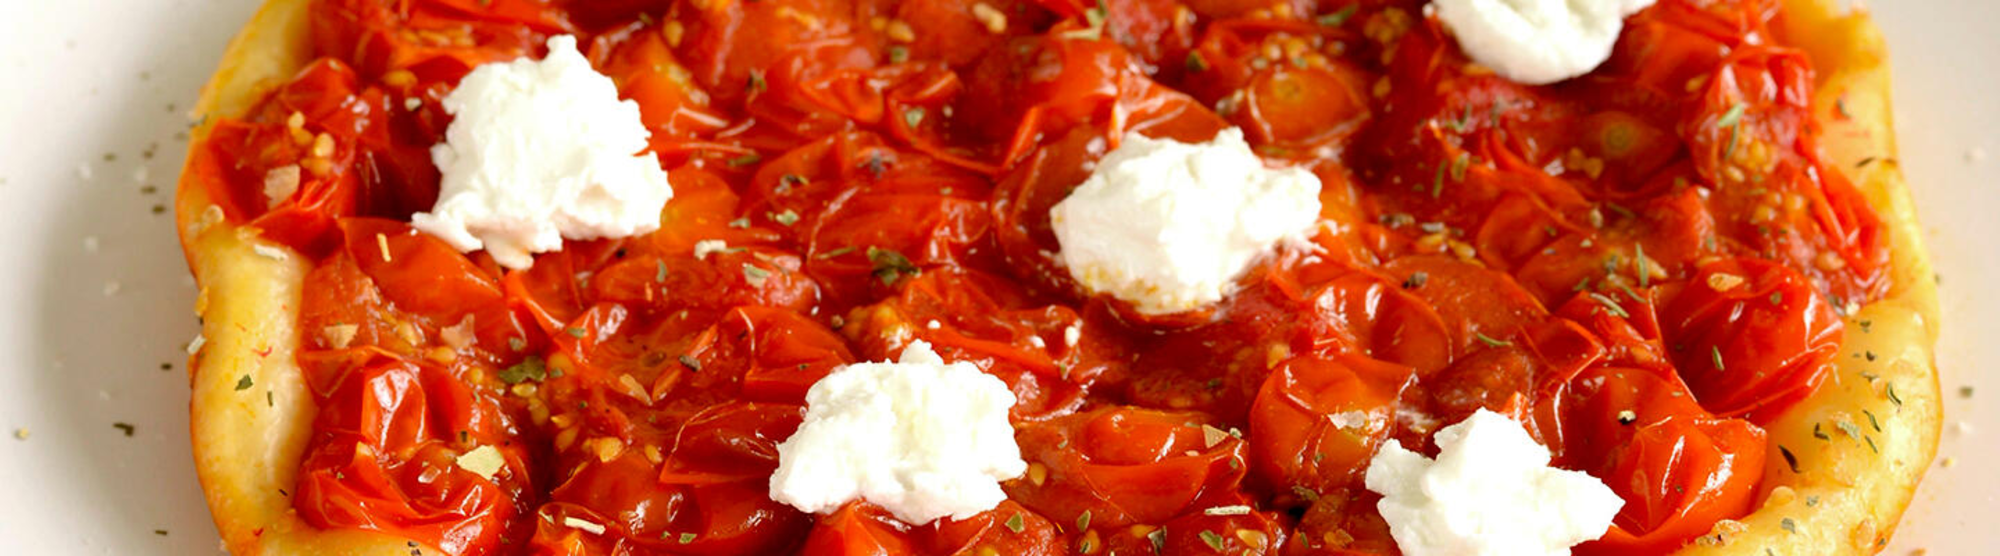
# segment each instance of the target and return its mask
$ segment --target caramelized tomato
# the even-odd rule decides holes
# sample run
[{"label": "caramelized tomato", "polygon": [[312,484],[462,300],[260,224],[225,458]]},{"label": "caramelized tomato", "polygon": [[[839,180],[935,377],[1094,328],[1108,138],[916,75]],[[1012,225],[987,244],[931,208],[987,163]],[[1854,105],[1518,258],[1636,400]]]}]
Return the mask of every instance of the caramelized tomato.
[{"label": "caramelized tomato", "polygon": [[[222,214],[310,257],[299,360],[319,408],[292,500],[314,526],[388,531],[458,554],[1392,554],[1395,548],[1360,475],[1385,442],[1433,452],[1429,433],[1482,407],[1522,419],[1564,466],[1603,478],[1627,502],[1607,537],[1578,548],[1583,553],[1662,553],[1751,508],[1765,463],[1763,423],[1817,388],[1842,337],[1842,311],[1886,291],[1887,231],[1851,186],[1819,158],[1810,61],[1769,37],[1774,6],[1763,0],[1665,0],[1632,18],[1612,60],[1588,76],[1541,88],[1510,83],[1470,63],[1416,0],[764,1],[318,0],[310,33],[317,58],[245,116],[218,121],[194,161]],[[570,244],[521,271],[504,271],[482,253],[461,254],[404,223],[436,200],[438,176],[427,155],[451,121],[437,103],[475,65],[531,55],[553,34],[580,35],[591,59],[635,103],[676,192],[655,234]],[[1271,165],[1304,165],[1323,179],[1326,224],[1307,248],[1285,247],[1244,273],[1230,299],[1189,314],[1153,318],[1081,289],[1059,264],[1047,214],[1129,132],[1196,142],[1238,126]],[[772,501],[765,493],[779,443],[799,425],[806,389],[841,364],[890,358],[917,339],[1003,380],[1019,399],[1011,414],[1029,471],[1002,485],[1010,500],[969,519],[906,525],[867,501],[814,517]]]}]

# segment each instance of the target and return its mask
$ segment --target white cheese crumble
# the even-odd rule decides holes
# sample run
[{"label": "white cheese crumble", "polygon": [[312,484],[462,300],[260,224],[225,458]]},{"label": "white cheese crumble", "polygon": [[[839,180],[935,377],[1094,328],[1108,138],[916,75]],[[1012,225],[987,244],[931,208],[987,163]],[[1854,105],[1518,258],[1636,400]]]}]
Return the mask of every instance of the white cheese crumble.
[{"label": "white cheese crumble", "polygon": [[1607,485],[1585,473],[1549,467],[1550,452],[1533,440],[1518,422],[1482,408],[1464,421],[1439,430],[1434,438],[1441,451],[1436,462],[1389,441],[1373,458],[1366,472],[1365,487],[1384,496],[1377,505],[1402,553],[1409,556],[1444,555],[1475,556],[1567,555],[1571,546],[1603,536],[1624,502]]},{"label": "white cheese crumble", "polygon": [[1300,168],[1270,169],[1249,147],[1238,128],[1221,131],[1210,142],[1189,144],[1169,139],[1157,140],[1134,133],[1124,136],[1119,147],[1106,154],[1088,178],[1051,210],[1052,226],[1061,247],[1059,256],[1073,278],[1085,288],[1126,301],[1142,314],[1165,314],[1191,310],[1220,300],[1233,290],[1235,279],[1256,259],[1289,238],[1302,238],[1317,224],[1320,182],[1312,173]]},{"label": "white cheese crumble", "polygon": [[881,506],[906,523],[921,525],[946,516],[961,520],[997,506],[1006,497],[997,482],[1019,476],[1026,470],[1007,414],[1016,399],[1005,383],[968,363],[945,363],[924,341],[911,342],[897,362],[859,363],[838,368],[809,388],[805,417],[797,432],[778,446],[780,464],[770,480],[771,498],[808,512],[831,512],[850,500],[863,499]]},{"label": "white cheese crumble", "polygon": [[649,133],[641,122],[637,103],[620,99],[613,80],[595,71],[577,49],[574,36],[550,37],[548,56],[541,60],[524,59],[481,65],[464,78],[441,104],[454,117],[443,143],[432,147],[432,158],[442,173],[439,199],[432,211],[413,215],[412,224],[466,252],[485,248],[501,265],[518,269],[532,265],[531,253],[561,250],[563,239],[588,239],[630,236],[657,230],[661,209],[672,194],[665,172],[647,149]]},{"label": "white cheese crumble", "polygon": [[1537,85],[1552,83],[1583,75],[1609,59],[1626,17],[1652,5],[1655,0],[1436,0],[1432,5],[1437,16],[1455,35],[1459,44],[1471,59],[1518,83]]}]

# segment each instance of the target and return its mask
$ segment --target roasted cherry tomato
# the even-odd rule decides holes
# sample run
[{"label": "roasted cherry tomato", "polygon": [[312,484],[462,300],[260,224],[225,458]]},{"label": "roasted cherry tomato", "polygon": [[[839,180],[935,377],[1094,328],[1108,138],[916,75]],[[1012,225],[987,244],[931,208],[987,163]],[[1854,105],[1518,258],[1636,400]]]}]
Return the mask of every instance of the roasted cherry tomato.
[{"label": "roasted cherry tomato", "polygon": [[1663,322],[1680,373],[1703,406],[1720,415],[1735,416],[1757,412],[1774,413],[1810,393],[1825,376],[1825,368],[1837,354],[1845,327],[1834,311],[1797,271],[1753,258],[1707,264],[1667,308]]},{"label": "roasted cherry tomato", "polygon": [[1209,501],[1231,497],[1245,474],[1242,463],[1248,451],[1245,442],[1215,426],[1210,418],[1198,413],[1160,411],[1126,407],[1109,407],[1021,427],[1016,439],[1027,448],[1022,456],[1031,464],[1025,476],[1003,484],[1012,499],[1057,522],[1085,522],[1105,529],[1133,524],[1161,523],[1184,512],[1207,507]]},{"label": "roasted cherry tomato", "polygon": [[1587,471],[1605,482],[1626,501],[1605,538],[1578,546],[1579,551],[1594,554],[1652,553],[1670,550],[1699,535],[1707,533],[1715,520],[1740,517],[1749,511],[1764,472],[1765,432],[1745,420],[1716,417],[1697,405],[1677,377],[1651,370],[1597,367],[1577,377],[1559,400],[1551,400],[1560,425],[1544,424],[1544,439],[1566,447],[1557,457],[1556,465]]},{"label": "roasted cherry tomato", "polygon": [[1352,356],[1321,357],[1308,355],[1290,359],[1269,375],[1251,408],[1249,438],[1253,471],[1276,491],[1284,492],[1296,486],[1321,492],[1356,485],[1379,444],[1389,437],[1398,398],[1416,376],[1409,367]]}]

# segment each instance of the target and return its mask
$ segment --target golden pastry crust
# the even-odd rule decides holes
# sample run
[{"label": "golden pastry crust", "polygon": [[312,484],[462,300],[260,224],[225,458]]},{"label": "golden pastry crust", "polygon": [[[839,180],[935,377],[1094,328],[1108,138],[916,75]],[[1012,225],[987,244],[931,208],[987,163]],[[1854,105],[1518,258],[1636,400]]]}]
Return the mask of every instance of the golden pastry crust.
[{"label": "golden pastry crust", "polygon": [[1847,317],[1847,336],[1826,382],[1809,398],[1766,427],[1775,457],[1768,458],[1762,508],[1738,522],[1719,525],[1716,532],[1681,551],[1685,554],[1871,554],[1883,549],[1935,454],[1943,417],[1933,350],[1939,325],[1935,278],[1900,167],[1893,133],[1888,55],[1881,33],[1864,12],[1841,13],[1834,0],[1787,0],[1774,28],[1779,42],[1804,50],[1818,69],[1817,119],[1824,127],[1822,146],[1830,164],[1852,180],[1884,221],[1892,242],[1892,288],[1886,297]]},{"label": "golden pastry crust", "polygon": [[[1684,554],[1870,554],[1883,548],[1935,453],[1942,418],[1938,382],[1932,352],[1938,328],[1935,282],[1896,155],[1890,108],[1890,77],[1883,38],[1865,13],[1841,14],[1832,0],[1786,0],[1776,39],[1805,50],[1819,69],[1819,106],[1827,158],[1857,184],[1891,230],[1894,286],[1887,297],[1849,316],[1847,338],[1828,381],[1809,398],[1767,427],[1773,451],[1791,455],[1768,458],[1762,508],[1739,521],[1727,521],[1680,552]],[[300,341],[296,313],[307,265],[300,257],[254,246],[277,247],[247,230],[224,222],[190,171],[183,174],[176,210],[183,247],[202,290],[195,309],[204,319],[204,345],[192,360],[192,437],[197,469],[212,515],[229,550],[236,554],[401,554],[415,548],[439,552],[394,536],[357,530],[321,531],[298,518],[289,497],[316,411],[293,355]],[[196,108],[204,123],[193,132],[193,145],[208,135],[210,118],[243,115],[274,87],[309,62],[309,0],[268,0],[232,44]]]},{"label": "golden pastry crust", "polygon": [[[217,527],[230,553],[300,555],[402,554],[418,547],[436,555],[440,551],[392,536],[360,530],[323,531],[297,517],[290,498],[316,410],[293,355],[299,344],[297,309],[307,265],[303,259],[241,227],[225,223],[192,172],[184,172],[176,201],[176,215],[184,251],[200,287],[195,313],[203,318],[202,347],[192,358],[191,430],[197,473]],[[216,117],[243,115],[310,60],[309,26],[310,0],[268,0],[230,45],[195,108],[202,122],[192,133],[190,145],[201,145]]]}]

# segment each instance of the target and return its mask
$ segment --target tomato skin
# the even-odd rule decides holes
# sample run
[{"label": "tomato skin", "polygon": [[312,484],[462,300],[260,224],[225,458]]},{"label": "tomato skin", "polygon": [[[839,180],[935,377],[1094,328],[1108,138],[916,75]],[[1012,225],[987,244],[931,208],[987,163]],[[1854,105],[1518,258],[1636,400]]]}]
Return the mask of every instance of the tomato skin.
[{"label": "tomato skin", "polygon": [[[928,2],[902,2],[894,8],[898,19],[909,23],[915,31],[915,38],[908,48],[911,59],[934,59],[952,67],[960,67],[977,62],[989,51],[1013,37],[1028,35],[1047,25],[1055,16],[1036,0],[937,0]],[[991,32],[976,14],[974,6],[982,2],[1005,17],[1007,25],[1000,34]]]},{"label": "tomato skin", "polygon": [[[551,492],[551,501],[541,507],[542,521],[562,524],[568,515],[615,529],[609,533],[580,539],[574,527],[541,527],[536,534],[537,543],[559,548],[561,554],[614,554],[627,548],[648,547],[697,554],[788,554],[810,526],[809,516],[768,498],[768,476],[777,464],[775,445],[795,429],[803,409],[796,405],[729,402],[705,405],[693,400],[644,420],[620,421],[627,411],[638,412],[641,408],[603,396],[583,396],[595,413],[573,418],[586,424],[560,454],[566,474]],[[592,443],[614,438],[619,449],[609,459]],[[678,540],[683,533],[692,535],[685,544]],[[564,446],[560,433],[556,444]]]},{"label": "tomato skin", "polygon": [[1287,534],[1283,525],[1276,515],[1266,512],[1253,512],[1241,515],[1207,515],[1204,511],[1184,515],[1164,524],[1164,545],[1168,554],[1250,554],[1255,555],[1274,554],[1287,543]]},{"label": "tomato skin", "polygon": [[1653,370],[1663,374],[1675,372],[1667,354],[1653,289],[1640,290],[1641,299],[1618,298],[1618,307],[1627,314],[1620,316],[1608,310],[1601,300],[1587,294],[1577,294],[1557,309],[1556,315],[1571,320],[1603,342],[1604,352],[1599,362],[1606,365]]},{"label": "tomato skin", "polygon": [[1148,66],[1167,66],[1184,58],[1195,40],[1194,21],[1181,0],[1106,0],[1100,4],[1106,11],[1103,34],[1127,49]]},{"label": "tomato skin", "polygon": [[[209,197],[231,220],[248,221],[272,234],[272,239],[295,246],[309,254],[322,255],[336,241],[330,237],[336,219],[368,211],[359,164],[368,155],[363,142],[382,144],[385,99],[380,90],[362,88],[351,67],[336,60],[319,60],[307,66],[271,96],[247,119],[218,121],[203,149],[195,149],[196,167],[209,177]],[[285,182],[276,176],[296,172],[290,195],[275,200],[269,195],[283,190],[265,186],[270,181]],[[313,152],[323,145],[332,148],[323,157]],[[293,128],[294,113],[301,125]]]},{"label": "tomato skin", "polygon": [[406,224],[373,218],[349,218],[339,223],[343,238],[342,259],[351,261],[380,291],[382,299],[401,313],[417,317],[420,329],[437,334],[441,341],[444,328],[472,323],[471,346],[451,346],[463,353],[467,347],[491,356],[487,362],[512,362],[521,350],[501,350],[515,341],[533,337],[530,321],[508,303],[494,275],[499,271],[489,259],[476,263],[436,238],[418,232]]},{"label": "tomato skin", "polygon": [[319,56],[350,60],[365,77],[377,78],[396,70],[413,71],[421,80],[453,83],[481,63],[510,59],[540,50],[547,37],[576,32],[561,11],[540,0],[500,0],[478,5],[475,0],[421,0],[410,2],[386,2],[379,0],[329,0],[313,3],[312,34],[314,47]]},{"label": "tomato skin", "polygon": [[1439,318],[1447,325],[1454,353],[1463,353],[1475,345],[1483,345],[1480,335],[1495,340],[1507,340],[1545,316],[1547,312],[1536,299],[1505,275],[1464,262],[1436,256],[1413,256],[1399,258],[1384,266],[1384,270],[1399,282],[1415,284],[1414,277],[1421,272],[1424,286],[1408,288],[1410,293],[1421,298],[1437,311]]},{"label": "tomato skin", "polygon": [[1299,486],[1322,492],[1355,484],[1379,445],[1389,437],[1397,400],[1415,378],[1413,368],[1352,356],[1305,356],[1286,361],[1268,376],[1251,407],[1248,432],[1252,471],[1277,492]]},{"label": "tomato skin", "polygon": [[[1750,514],[1764,467],[1763,451],[1752,447],[1763,442],[1763,431],[1744,421],[1735,420],[1719,423],[1698,420],[1672,420],[1642,428],[1618,463],[1600,471],[1605,481],[1638,485],[1647,490],[1643,495],[1622,493],[1635,508],[1621,512],[1607,536],[1577,548],[1585,554],[1627,554],[1636,551],[1667,551],[1682,546],[1692,538],[1708,533],[1716,521]],[[1682,497],[1672,489],[1691,484],[1703,485],[1698,495]]]},{"label": "tomato skin", "polygon": [[1669,550],[1708,531],[1715,520],[1742,516],[1750,510],[1764,473],[1765,431],[1747,421],[1715,416],[1700,407],[1677,377],[1650,370],[1597,367],[1578,375],[1561,398],[1551,401],[1561,425],[1544,425],[1545,435],[1558,437],[1567,449],[1557,455],[1557,466],[1584,470],[1602,479],[1626,501],[1605,538],[1578,546],[1578,552],[1593,554],[1653,553]]},{"label": "tomato skin", "polygon": [[[808,387],[838,366],[856,361],[840,338],[822,325],[793,312],[775,308],[747,306],[719,314],[687,315],[650,322],[638,316],[602,341],[565,352],[565,364],[585,380],[550,380],[551,386],[561,388],[607,387],[628,375],[647,397],[641,402],[663,402],[670,410],[724,400],[791,405],[801,405]],[[606,305],[604,311],[609,312],[618,306]]]},{"label": "tomato skin", "polygon": [[386,300],[401,309],[441,323],[455,322],[470,313],[465,307],[487,308],[500,306],[503,302],[501,289],[489,268],[482,268],[437,238],[423,234],[403,223],[384,220],[358,218],[341,221],[345,251],[360,271],[368,275],[382,291]]},{"label": "tomato skin", "polygon": [[1413,284],[1408,278],[1396,280],[1394,276],[1368,272],[1339,271],[1339,275],[1313,286],[1305,293],[1317,317],[1323,321],[1326,331],[1315,334],[1313,347],[1320,349],[1339,347],[1356,351],[1377,359],[1413,367],[1422,375],[1428,375],[1444,367],[1459,350],[1452,331],[1434,308],[1404,283]]},{"label": "tomato skin", "polygon": [[[777,465],[776,443],[792,434],[800,419],[805,388],[834,367],[854,361],[843,342],[821,325],[789,310],[766,307],[738,307],[719,316],[652,322],[645,316],[631,315],[608,340],[568,349],[560,362],[552,358],[550,367],[568,370],[540,384],[555,399],[582,400],[573,408],[552,408],[558,421],[584,424],[566,445],[562,432],[555,437],[560,455],[575,471],[553,491],[561,505],[544,506],[544,512],[616,517],[624,531],[590,539],[571,539],[568,528],[545,528],[538,538],[569,553],[591,554],[641,548],[705,554],[788,553],[811,522],[801,513],[770,500],[765,492],[768,475]],[[584,325],[612,312],[600,304],[571,323]],[[635,377],[636,393],[618,386],[620,376]],[[608,441],[619,447],[607,463],[600,443]]]},{"label": "tomato skin", "polygon": [[[970,556],[986,554],[989,549],[999,553],[1025,556],[1067,554],[1061,542],[1060,530],[1051,521],[1011,500],[1007,500],[992,509],[965,520],[942,519],[918,530],[927,553],[957,556]],[[1016,516],[1020,517],[1020,530],[1015,530],[1013,523]]]},{"label": "tomato skin", "polygon": [[1089,174],[1087,165],[1108,150],[1094,130],[1078,128],[1062,135],[1049,146],[1032,152],[997,184],[991,209],[996,227],[995,236],[1011,274],[1015,279],[1035,288],[1073,298],[1085,297],[1084,289],[1073,280],[1055,255],[1060,249],[1049,215],[1052,208],[1067,197],[1069,186],[1083,181]]},{"label": "tomato skin", "polygon": [[[499,348],[523,329],[503,300],[490,272],[431,237],[414,234],[405,223],[356,217],[338,222],[341,246],[308,275],[299,318],[306,337],[298,358],[319,410],[301,467],[295,503],[303,519],[322,527],[357,527],[407,535],[462,554],[484,554],[500,543],[525,539],[525,523],[514,519],[529,512],[539,456],[524,442],[519,406],[504,397],[487,377],[491,367],[517,359],[519,355]],[[479,447],[494,447],[506,463],[502,472],[488,479],[454,465],[460,455]],[[469,326],[466,338],[444,329]],[[453,303],[439,303],[439,291],[453,298]]]},{"label": "tomato skin", "polygon": [[831,68],[858,67],[880,59],[878,39],[860,34],[861,27],[853,19],[856,9],[825,0],[775,0],[758,2],[717,2],[680,11],[687,36],[677,50],[700,85],[711,92],[719,106],[741,107],[759,92],[751,84],[751,73],[769,71],[796,45],[816,45],[846,42],[858,51],[820,59],[819,63]]},{"label": "tomato skin", "polygon": [[653,134],[655,149],[671,140],[684,140],[713,134],[725,128],[729,117],[712,108],[708,92],[693,82],[693,75],[678,59],[665,36],[666,22],[644,27],[621,36],[615,35],[599,41],[608,44],[608,53],[598,65],[618,84],[621,96],[639,104],[642,122]]},{"label": "tomato skin", "polygon": [[1453,423],[1461,421],[1482,408],[1524,422],[1527,411],[1534,399],[1542,363],[1531,356],[1526,350],[1512,346],[1500,346],[1474,352],[1457,360],[1453,364],[1428,378],[1429,414],[1440,422]]},{"label": "tomato skin", "polygon": [[[351,348],[371,347],[406,358],[436,360],[466,371],[517,361],[523,354],[511,344],[535,337],[526,317],[512,309],[492,277],[492,263],[475,263],[431,236],[419,234],[402,223],[377,219],[355,218],[341,221],[339,227],[344,240],[340,248],[306,277],[307,293],[300,309],[302,327],[309,341],[299,357],[316,392],[326,393],[336,385]],[[470,337],[456,338],[448,329],[469,327]]]},{"label": "tomato skin", "polygon": [[[1279,260],[1253,268],[1244,279],[1248,284],[1234,296],[1208,311],[1159,318],[1113,313],[1122,322],[1162,330],[1148,337],[1141,335],[1135,371],[1123,385],[1125,397],[1140,406],[1201,410],[1232,424],[1247,423],[1246,416],[1270,372],[1293,354],[1369,348],[1367,326],[1360,333],[1345,327],[1347,315],[1337,314],[1326,292],[1307,288],[1291,278],[1289,269],[1295,261]],[[1353,340],[1350,336],[1364,336],[1365,340]],[[1382,312],[1393,315],[1393,307]]]},{"label": "tomato skin", "polygon": [[1002,484],[1010,498],[1056,522],[1073,522],[1087,511],[1094,526],[1116,527],[1138,523],[1161,523],[1175,515],[1204,507],[1203,500],[1231,496],[1245,475],[1240,463],[1247,454],[1246,443],[1229,435],[1208,446],[1202,427],[1188,425],[1212,422],[1200,413],[1159,411],[1125,407],[1108,407],[1018,427],[1017,438],[1031,467],[1026,476]]},{"label": "tomato skin", "polygon": [[1727,53],[1759,36],[1770,37],[1767,19],[1772,12],[1768,0],[1725,1],[1670,0],[1631,16],[1612,57],[1600,69],[1598,73],[1618,80],[1625,86],[1647,91],[1654,96],[1669,97],[1686,88],[1689,80],[1716,68]]},{"label": "tomato skin", "polygon": [[[1272,156],[1288,157],[1287,153],[1305,154],[1320,149],[1338,149],[1371,115],[1372,107],[1365,88],[1376,76],[1355,65],[1327,57],[1320,51],[1340,48],[1337,34],[1307,20],[1251,19],[1229,19],[1209,25],[1196,48],[1171,68],[1181,70],[1181,85],[1201,100],[1217,107],[1232,124],[1245,130],[1246,138]],[[1269,58],[1272,51],[1290,58],[1275,62]]]},{"label": "tomato skin", "polygon": [[[396,532],[455,553],[484,555],[503,539],[518,540],[518,515],[533,488],[527,446],[505,442],[517,432],[495,393],[475,389],[442,369],[379,356],[343,378],[321,404],[301,467],[294,501],[303,518],[319,527],[349,527]],[[494,446],[504,458],[504,470],[490,479],[455,466],[458,455],[477,446]]]},{"label": "tomato skin", "polygon": [[946,361],[970,363],[1005,382],[1018,400],[1009,413],[1014,420],[1040,420],[1071,413],[1083,405],[1085,392],[1104,375],[1117,373],[1125,366],[1112,357],[1122,346],[1099,331],[1106,326],[1060,305],[1033,306],[1027,296],[996,276],[945,268],[904,279],[902,293],[878,304],[854,309],[847,330],[867,360],[889,360],[914,340],[927,341]]},{"label": "tomato skin", "polygon": [[1349,556],[1372,555],[1391,555],[1399,553],[1386,523],[1378,512],[1372,511],[1381,500],[1381,496],[1365,489],[1353,488],[1311,493],[1310,503],[1283,549],[1283,553],[1289,555],[1334,555]]},{"label": "tomato skin", "polygon": [[[1719,415],[1774,414],[1812,392],[1822,380],[1843,339],[1844,324],[1801,274],[1783,266],[1751,258],[1704,265],[1691,284],[1668,306],[1663,319],[1666,338],[1679,349],[1672,353],[1677,368],[1700,404]],[[1732,279],[1743,283],[1721,292],[1709,284],[1726,283]]]},{"label": "tomato skin", "polygon": [[[795,553],[811,525],[810,517],[766,498],[762,482],[735,482],[699,485],[662,487],[657,485],[645,487],[679,494],[667,508],[649,507],[653,515],[662,519],[637,522],[629,532],[625,523],[579,504],[554,501],[542,507],[530,549],[534,554],[556,554],[576,556],[663,553],[713,556]],[[608,533],[594,536],[567,524],[570,517],[606,526]],[[688,533],[687,542],[680,541]]]},{"label": "tomato skin", "polygon": [[884,509],[868,502],[853,502],[820,519],[808,537],[800,553],[807,556],[859,556],[921,554],[964,556],[1003,554],[1027,556],[1065,554],[1058,530],[1051,522],[1011,501],[1004,501],[994,508],[963,520],[946,517],[922,526],[912,526],[896,520]]},{"label": "tomato skin", "polygon": [[1060,137],[1078,127],[1094,127],[1113,148],[1126,132],[1142,132],[1151,137],[1171,137],[1190,142],[1204,141],[1225,125],[1220,118],[1192,98],[1147,78],[1132,53],[1112,42],[1046,37],[1014,40],[977,65],[966,80],[975,85],[967,91],[964,103],[991,108],[962,115],[960,122],[976,138],[1001,141],[1006,147],[999,166],[1007,169],[1030,155],[1042,137]]},{"label": "tomato skin", "polygon": [[1357,129],[1369,112],[1359,82],[1367,78],[1358,71],[1344,66],[1316,67],[1297,70],[1278,65],[1274,71],[1259,74],[1248,88],[1241,115],[1231,119],[1237,124],[1253,131],[1261,141],[1284,145],[1312,146],[1336,140]]},{"label": "tomato skin", "polygon": [[898,521],[885,510],[877,506],[863,502],[854,502],[846,505],[820,520],[813,529],[800,553],[805,556],[887,556],[917,553],[916,543],[909,536],[909,526]]},{"label": "tomato skin", "polygon": [[1814,68],[1802,52],[1768,42],[1778,3],[1767,0],[1713,1],[1673,0],[1634,16],[1614,58],[1604,66],[1605,85],[1639,92],[1653,108],[1641,115],[1651,122],[1672,122],[1701,181],[1717,193],[1709,203],[1723,236],[1743,242],[1762,258],[1781,260],[1805,272],[1820,288],[1843,300],[1881,296],[1888,254],[1881,222],[1873,212],[1855,208],[1867,204],[1843,175],[1820,158],[1820,126],[1813,118]]},{"label": "tomato skin", "polygon": [[824,254],[846,249],[846,254],[815,259],[812,271],[832,286],[835,295],[847,299],[865,298],[861,291],[895,286],[896,279],[880,270],[901,265],[892,258],[898,256],[919,268],[978,266],[971,254],[985,247],[991,223],[983,203],[953,196],[928,194],[859,193],[820,215],[810,233],[814,249]]}]

